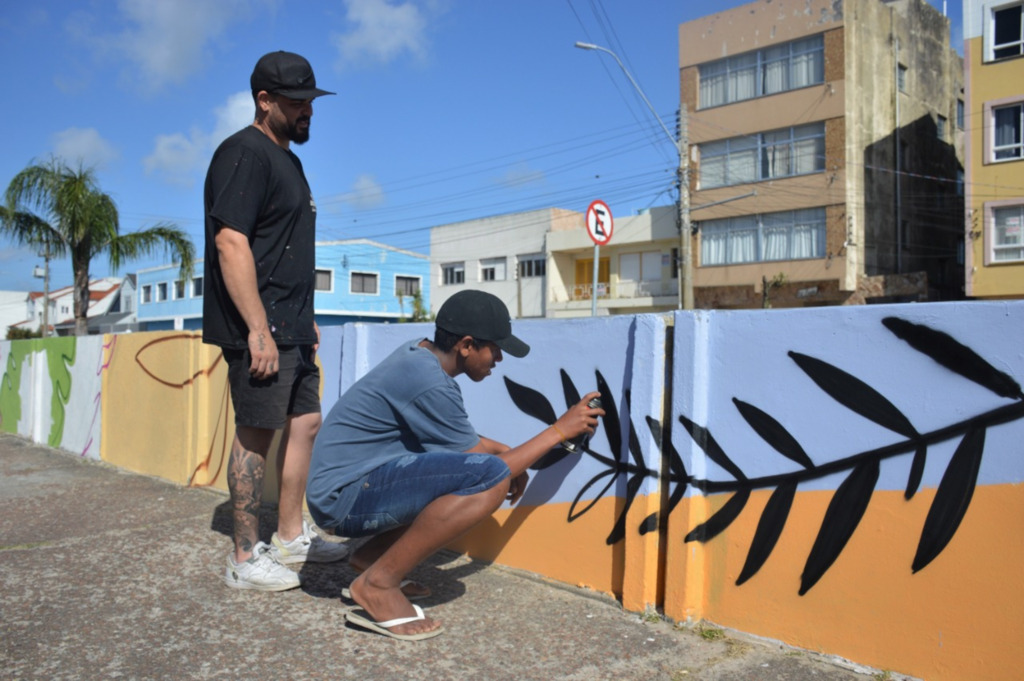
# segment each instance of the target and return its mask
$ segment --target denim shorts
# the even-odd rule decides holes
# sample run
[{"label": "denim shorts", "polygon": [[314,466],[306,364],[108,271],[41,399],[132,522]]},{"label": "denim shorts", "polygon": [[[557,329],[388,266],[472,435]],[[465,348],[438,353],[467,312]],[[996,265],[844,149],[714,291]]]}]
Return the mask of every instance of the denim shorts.
[{"label": "denim shorts", "polygon": [[485,491],[498,484],[510,475],[509,467],[497,456],[486,454],[431,452],[404,456],[379,467],[371,472],[360,490],[352,509],[335,531],[338,536],[361,537],[374,535],[411,523],[427,505],[436,499],[449,494],[468,496]]},{"label": "denim shorts", "polygon": [[248,372],[252,361],[250,351],[225,348],[223,354],[228,366],[228,375],[236,426],[243,426],[276,430],[285,427],[289,416],[321,412],[319,392],[320,374],[310,346],[279,346],[279,371],[269,379],[256,379]]}]

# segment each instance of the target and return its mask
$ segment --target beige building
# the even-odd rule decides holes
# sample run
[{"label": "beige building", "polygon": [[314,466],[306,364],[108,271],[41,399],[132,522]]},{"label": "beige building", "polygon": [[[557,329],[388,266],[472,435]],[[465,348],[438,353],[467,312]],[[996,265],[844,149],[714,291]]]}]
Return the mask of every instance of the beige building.
[{"label": "beige building", "polygon": [[681,98],[688,114],[694,288],[697,307],[784,307],[876,301],[953,299],[962,297],[962,228],[961,131],[954,125],[961,96],[961,60],[949,45],[949,21],[924,0],[762,0],[680,25]]},{"label": "beige building", "polygon": [[1022,1],[963,0],[966,99],[965,124],[968,131],[966,145],[967,216],[966,291],[968,296],[987,299],[1024,298],[1024,14]]}]

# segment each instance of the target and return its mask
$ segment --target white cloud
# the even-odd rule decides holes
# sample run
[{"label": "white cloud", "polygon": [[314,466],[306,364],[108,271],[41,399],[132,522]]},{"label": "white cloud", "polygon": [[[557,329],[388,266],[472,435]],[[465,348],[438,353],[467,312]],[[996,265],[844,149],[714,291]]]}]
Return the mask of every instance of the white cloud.
[{"label": "white cloud", "polygon": [[155,92],[168,83],[181,84],[191,75],[201,69],[209,55],[207,48],[232,23],[248,17],[249,2],[241,0],[118,0],[119,19],[127,26],[113,35],[97,28],[104,25],[98,17],[79,12],[67,22],[67,31],[103,56],[120,60],[126,64],[124,76],[144,91]]},{"label": "white cloud", "polygon": [[345,33],[332,34],[332,41],[338,49],[342,67],[365,59],[386,64],[407,51],[417,58],[425,57],[427,49],[426,29],[427,22],[423,12],[410,1],[394,5],[388,0],[345,0],[347,11],[346,18],[353,28]]},{"label": "white cloud", "polygon": [[531,170],[525,162],[519,162],[511,167],[501,176],[497,180],[497,184],[511,188],[518,188],[530,185],[543,183],[546,177],[543,171],[537,170]]},{"label": "white cloud", "polygon": [[82,128],[72,127],[53,134],[50,139],[54,156],[61,158],[73,166],[80,165],[84,167],[92,167],[101,168],[120,157],[119,153],[111,143],[101,137],[100,133],[95,128]]},{"label": "white cloud", "polygon": [[212,131],[207,132],[195,127],[187,133],[160,134],[156,137],[153,152],[144,158],[143,163],[147,175],[157,174],[166,182],[177,185],[191,186],[204,174],[213,151],[224,139],[252,122],[254,115],[254,105],[249,91],[242,91],[229,96],[224,104],[214,109],[215,122]]},{"label": "white cloud", "polygon": [[229,96],[227,100],[223,105],[216,108],[214,112],[216,117],[215,126],[209,140],[211,152],[222,141],[235,132],[252,123],[255,117],[255,105],[250,90],[245,90]]},{"label": "white cloud", "polygon": [[371,175],[363,174],[358,177],[354,183],[351,191],[343,195],[341,199],[358,210],[372,209],[385,203],[386,197],[383,188]]}]

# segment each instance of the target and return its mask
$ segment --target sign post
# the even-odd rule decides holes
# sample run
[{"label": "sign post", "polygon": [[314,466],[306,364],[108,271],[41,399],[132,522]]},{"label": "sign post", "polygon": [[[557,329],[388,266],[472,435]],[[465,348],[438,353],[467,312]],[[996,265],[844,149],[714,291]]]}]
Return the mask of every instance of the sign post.
[{"label": "sign post", "polygon": [[597,315],[597,295],[599,272],[599,247],[608,243],[612,237],[613,229],[613,216],[607,204],[600,200],[595,200],[588,207],[585,218],[586,228],[591,239],[595,243],[593,267],[592,302],[592,317]]}]

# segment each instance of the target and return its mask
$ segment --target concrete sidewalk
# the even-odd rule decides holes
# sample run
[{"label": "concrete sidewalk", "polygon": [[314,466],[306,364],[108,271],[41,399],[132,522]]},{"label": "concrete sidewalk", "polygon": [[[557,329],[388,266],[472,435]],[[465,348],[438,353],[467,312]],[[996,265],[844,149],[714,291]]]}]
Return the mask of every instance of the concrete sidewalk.
[{"label": "concrete sidewalk", "polygon": [[[452,554],[439,555],[414,575],[435,592],[424,604],[446,625],[445,634],[419,643],[400,642],[346,625],[339,591],[355,576],[346,563],[303,567],[304,587],[284,593],[239,592],[222,585],[221,576],[229,546],[230,520],[227,495],[209,490],[187,489],[33,444],[15,436],[0,434],[0,677],[14,679],[452,679],[537,681],[652,680],[849,680],[870,678],[814,655],[730,633],[717,638],[624,611],[614,600]],[[272,526],[263,526],[268,541]]]}]

